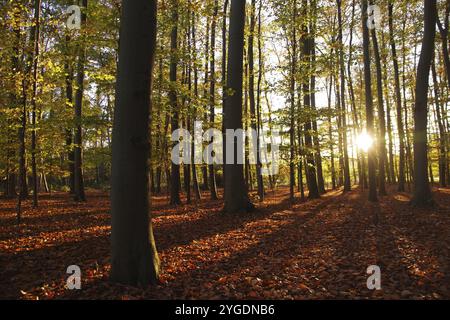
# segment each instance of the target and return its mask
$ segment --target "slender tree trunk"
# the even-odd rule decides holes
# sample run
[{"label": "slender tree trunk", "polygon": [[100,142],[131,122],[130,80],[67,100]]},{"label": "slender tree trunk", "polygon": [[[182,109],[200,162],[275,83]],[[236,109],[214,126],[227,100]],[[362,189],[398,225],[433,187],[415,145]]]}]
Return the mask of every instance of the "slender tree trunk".
[{"label": "slender tree trunk", "polygon": [[40,22],[41,4],[41,0],[35,0],[34,7],[34,35],[33,64],[32,87],[32,95],[31,102],[32,106],[31,119],[32,123],[31,144],[31,154],[33,186],[33,207],[37,208],[38,204],[38,180],[37,176],[36,153],[37,138],[36,129],[36,113],[37,79],[38,66],[40,37]]},{"label": "slender tree trunk", "polygon": [[294,0],[293,16],[292,25],[292,44],[291,62],[290,87],[290,128],[289,130],[290,142],[290,199],[291,203],[293,203],[295,195],[295,189],[294,191],[295,181],[295,149],[294,145],[295,129],[294,117],[295,109],[295,91],[296,83],[295,79],[296,75],[297,57],[297,44],[296,33],[297,11],[297,4],[296,0]]},{"label": "slender tree trunk", "polygon": [[446,134],[444,126],[442,119],[440,103],[440,93],[435,64],[435,60],[433,59],[431,67],[432,67],[432,74],[434,91],[434,95],[436,115],[438,125],[439,133],[439,182],[442,187],[447,187],[446,166],[446,152],[447,148],[446,143]]},{"label": "slender tree trunk", "polygon": [[428,164],[427,149],[427,113],[428,91],[429,85],[428,81],[433,55],[435,44],[435,40],[437,13],[436,0],[424,0],[424,33],[421,52],[419,62],[417,69],[417,76],[416,81],[414,117],[415,124],[414,135],[414,194],[412,200],[413,205],[422,206],[427,206],[433,203],[431,191],[428,179],[427,164]]},{"label": "slender tree trunk", "polygon": [[388,7],[388,14],[389,28],[391,51],[393,62],[394,69],[395,89],[396,102],[397,116],[397,124],[399,143],[399,149],[398,188],[398,192],[405,192],[405,144],[404,140],[405,134],[403,125],[402,114],[402,104],[400,86],[400,80],[398,62],[395,41],[394,35],[393,18],[393,2],[394,1],[390,0]]},{"label": "slender tree trunk", "polygon": [[[74,139],[74,201],[86,201],[85,195],[82,166],[82,110],[84,89],[85,67],[86,53],[85,42],[86,40],[85,35],[82,35],[81,43],[78,49],[78,53],[77,74],[76,78],[77,86],[75,96],[75,125],[76,123]],[[88,5],[88,0],[79,0],[82,7],[81,22],[83,28],[86,24],[87,16],[86,12]]]},{"label": "slender tree trunk", "polygon": [[258,16],[258,69],[257,92],[257,100],[256,104],[257,120],[257,139],[256,144],[257,168],[258,190],[259,200],[263,202],[265,194],[264,187],[264,180],[262,174],[262,168],[260,142],[261,135],[261,131],[263,131],[262,125],[261,112],[261,87],[263,72],[263,63],[262,48],[262,33],[261,28],[262,20],[261,13],[263,4],[261,0],[259,1]]},{"label": "slender tree trunk", "polygon": [[[227,17],[229,4],[229,0],[224,1],[223,9],[222,32],[222,64],[221,68],[222,76],[222,113],[225,114],[226,110],[225,111],[226,89],[226,76],[227,64],[226,66],[227,58]],[[225,142],[226,138],[224,125],[224,121],[222,121],[223,146],[223,160],[227,159],[226,158],[226,147]],[[223,182],[225,179],[226,171],[226,167],[227,166],[223,165]]]},{"label": "slender tree trunk", "polygon": [[257,164],[256,165],[256,175],[258,194],[261,200],[263,196],[263,182],[261,172],[261,165],[259,157],[259,150],[258,145],[259,133],[258,135],[259,128],[257,125],[258,119],[256,113],[255,85],[255,79],[254,56],[254,38],[256,23],[256,0],[251,0],[250,21],[250,27],[248,39],[248,55],[249,77],[249,93],[250,113],[251,125],[252,131],[256,133],[256,141],[252,141],[256,148],[256,152],[255,156]]},{"label": "slender tree trunk", "polygon": [[347,134],[346,114],[345,91],[345,66],[344,57],[343,34],[342,9],[342,0],[337,0],[338,10],[338,19],[339,31],[338,35],[339,53],[340,70],[341,108],[340,112],[341,112],[342,125],[343,135],[342,137],[343,141],[343,155],[344,183],[344,192],[347,192],[351,190],[350,174],[348,153]]},{"label": "slender tree trunk", "polygon": [[[371,81],[370,58],[370,39],[369,30],[367,26],[368,15],[367,14],[368,0],[362,0],[362,5],[361,5],[363,16],[362,22],[363,36],[364,69],[365,91],[366,112],[367,134],[372,137],[374,133],[373,102],[372,94]],[[369,201],[378,201],[377,197],[376,182],[376,161],[374,148],[370,148],[368,152],[368,161],[369,183]]]},{"label": "slender tree trunk", "polygon": [[151,101],[152,71],[154,63],[156,44],[156,12],[157,8],[155,0],[130,0],[122,2],[119,61],[116,89],[116,106],[114,119],[113,138],[111,207],[112,213],[112,248],[111,277],[113,281],[129,285],[139,285],[146,286],[157,282],[159,275],[159,260],[153,235],[151,220],[149,213],[148,175],[149,143],[149,114],[151,110]]},{"label": "slender tree trunk", "polygon": [[[170,72],[170,77],[171,87],[169,93],[169,99],[172,112],[171,123],[171,128],[172,132],[176,131],[179,127],[179,111],[176,84],[177,86],[178,44],[178,0],[172,0],[172,19],[171,42]],[[170,195],[170,204],[175,205],[181,204],[180,193],[180,166],[171,160],[171,172]]]},{"label": "slender tree trunk", "polygon": [[316,108],[316,46],[315,38],[316,34],[316,22],[317,14],[316,1],[312,0],[311,3],[311,14],[312,16],[310,24],[311,41],[311,64],[310,87],[310,92],[311,108],[313,115],[312,127],[314,135],[313,139],[315,154],[315,162],[317,169],[317,182],[318,186],[319,194],[325,194],[325,188],[322,165],[322,158],[321,154],[318,128],[316,116],[317,111]]},{"label": "slender tree trunk", "polygon": [[[388,74],[387,67],[386,54],[382,53],[381,57],[383,69],[383,82],[384,90],[386,97],[386,121],[387,129],[386,127],[388,138],[388,153],[389,157],[388,166],[386,169],[389,183],[395,183],[395,178],[394,161],[395,163],[393,148],[393,140],[392,127],[390,98],[388,82]],[[381,47],[385,48],[384,32],[381,35]]]},{"label": "slender tree trunk", "polygon": [[385,184],[385,170],[386,148],[386,130],[385,115],[383,93],[383,87],[381,61],[380,52],[376,33],[376,29],[372,29],[371,35],[372,35],[373,48],[375,59],[376,70],[377,92],[378,113],[379,123],[379,138],[378,145],[379,149],[378,166],[378,185],[379,189],[378,191],[380,196],[383,196],[387,194]]},{"label": "slender tree trunk", "polygon": [[437,24],[441,36],[442,50],[444,66],[446,72],[446,76],[448,84],[448,88],[450,89],[450,61],[449,44],[450,46],[449,39],[449,32],[450,28],[449,26],[450,22],[449,18],[450,14],[450,0],[446,0],[446,6],[444,18],[444,24],[443,26],[439,18],[437,18]]},{"label": "slender tree trunk", "polygon": [[331,179],[332,189],[336,189],[337,186],[336,181],[336,175],[335,164],[334,157],[335,159],[334,152],[333,132],[332,119],[331,98],[333,87],[333,76],[331,73],[330,77],[330,81],[328,97],[328,133],[330,152]]},{"label": "slender tree trunk", "polygon": [[[211,25],[211,37],[210,60],[210,91],[209,95],[210,101],[210,124],[211,128],[214,127],[215,117],[215,86],[216,82],[215,69],[216,29],[218,10],[218,0],[214,0],[214,9]],[[215,169],[213,164],[209,164],[209,172],[210,192],[212,200],[218,200],[217,191],[215,173]],[[213,143],[213,138],[211,138],[210,143]]]},{"label": "slender tree trunk", "polygon": [[[193,63],[194,79],[194,98],[198,101],[198,68],[196,62],[197,58],[197,54],[196,29],[196,13],[192,11],[192,49],[193,59],[194,65]],[[191,169],[192,167],[193,186],[195,195],[197,200],[201,200],[201,194],[198,181],[197,170],[195,162],[195,142],[193,139],[192,144],[192,150],[191,154],[192,160],[192,164]],[[193,118],[195,122],[197,118],[197,108],[194,104],[193,109]]]}]

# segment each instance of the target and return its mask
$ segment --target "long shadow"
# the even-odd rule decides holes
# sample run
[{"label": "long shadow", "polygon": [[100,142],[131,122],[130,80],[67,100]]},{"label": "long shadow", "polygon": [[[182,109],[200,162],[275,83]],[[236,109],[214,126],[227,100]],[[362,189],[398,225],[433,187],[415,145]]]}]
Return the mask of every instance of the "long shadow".
[{"label": "long shadow", "polygon": [[25,292],[53,283],[64,282],[69,275],[66,272],[66,268],[70,265],[78,265],[83,270],[95,268],[96,264],[101,265],[108,263],[109,259],[109,235],[97,236],[79,241],[64,243],[59,245],[47,247],[30,251],[18,252],[11,254],[0,253],[1,278],[0,285],[0,298],[5,299],[16,299],[21,297],[21,290]]},{"label": "long shadow", "polygon": [[[420,282],[420,289],[425,294],[430,294],[430,288],[434,287],[434,292],[439,292],[445,297],[450,297],[450,231],[448,227],[450,223],[448,214],[445,214],[450,207],[450,194],[446,194],[434,191],[434,195],[439,207],[424,209],[412,207],[408,202],[402,201],[394,197],[389,198],[389,205],[398,209],[389,216],[390,226],[395,225],[395,230],[390,231],[398,238],[408,239],[417,250],[414,256],[406,257],[418,268],[427,271],[425,276],[413,275],[416,286]],[[437,260],[437,264],[432,262],[433,258]]]},{"label": "long shadow", "polygon": [[[288,219],[289,223],[267,235],[262,235],[256,244],[238,252],[234,253],[227,259],[212,263],[204,263],[196,269],[191,270],[176,275],[174,280],[153,290],[137,291],[136,294],[150,299],[185,298],[196,298],[183,296],[185,289],[180,283],[193,284],[197,283],[198,287],[193,287],[192,290],[203,290],[202,285],[206,282],[210,281],[215,282],[222,276],[231,274],[243,268],[255,268],[255,263],[254,259],[259,257],[263,254],[269,257],[281,254],[292,254],[295,250],[309,246],[314,246],[314,239],[308,239],[307,235],[302,235],[298,233],[301,227],[316,216],[316,214],[321,206],[321,201],[316,201],[317,205],[306,208],[302,211],[291,212],[284,216],[283,219]],[[68,299],[81,298],[91,290],[97,292],[99,287],[106,285],[100,281],[94,281],[88,284],[87,292],[66,292],[65,294],[58,296],[58,299]],[[273,270],[281,270],[287,262],[273,257],[274,261],[268,266]],[[126,294],[130,289],[117,286],[116,289],[122,294],[115,293],[117,299]],[[300,238],[292,239],[283,237],[287,233],[295,233]],[[235,221],[240,225],[249,219],[240,218]],[[264,218],[269,218],[275,211],[265,213]],[[228,216],[224,216],[225,221],[233,217]],[[164,260],[162,266],[164,271]],[[259,214],[258,218],[263,218]]]},{"label": "long shadow", "polygon": [[[5,267],[1,268],[2,279],[7,279],[0,284],[0,292],[7,298],[18,298],[20,290],[27,291],[46,283],[62,281],[66,278],[65,269],[68,265],[78,264],[82,269],[91,268],[97,264],[104,265],[109,262],[109,235],[103,235],[75,242],[65,243],[56,246],[48,247],[27,252],[20,252],[12,254],[0,254],[0,264]],[[182,222],[165,226],[155,226],[155,232],[159,251],[164,251],[176,246],[188,244],[197,239],[223,233],[243,227],[246,223],[267,218],[275,212],[274,208],[270,206],[252,214],[242,215],[223,215],[211,212],[198,220]],[[319,208],[323,208],[323,200],[308,202],[308,206],[296,208],[295,212],[289,214],[290,223],[266,236],[262,236],[258,244],[234,255],[229,260],[181,275],[177,282],[183,279],[187,280],[191,277],[202,275],[203,277],[215,268],[219,267],[228,272],[239,269],[241,264],[262,253],[267,253],[267,245],[271,243],[277,243],[273,254],[291,250],[294,240],[286,241],[283,236],[284,232],[288,230],[297,234],[300,227],[312,219]],[[313,240],[302,237],[302,245],[314,245]],[[55,279],[55,274],[61,274],[61,278]],[[334,201],[331,197],[328,201]]]}]

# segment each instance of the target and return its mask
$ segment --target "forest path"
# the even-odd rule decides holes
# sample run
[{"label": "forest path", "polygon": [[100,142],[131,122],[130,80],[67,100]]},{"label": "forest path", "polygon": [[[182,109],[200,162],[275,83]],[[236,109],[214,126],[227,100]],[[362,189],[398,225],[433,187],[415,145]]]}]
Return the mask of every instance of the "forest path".
[{"label": "forest path", "polygon": [[[1,268],[0,296],[7,298],[43,299],[54,298],[156,299],[161,298],[230,299],[404,298],[449,298],[450,204],[450,189],[438,189],[434,196],[441,207],[430,210],[412,209],[408,203],[409,195],[396,193],[392,187],[389,195],[380,199],[380,204],[369,204],[366,193],[356,189],[344,195],[340,190],[329,192],[320,199],[289,204],[287,188],[267,193],[266,201],[258,205],[257,211],[247,215],[224,215],[220,213],[221,201],[202,200],[197,204],[175,207],[167,205],[165,197],[155,197],[153,205],[155,236],[162,264],[161,285],[146,290],[115,285],[107,281],[110,267],[109,244],[109,201],[107,195],[96,193],[88,194],[89,202],[82,204],[72,204],[64,194],[42,198],[43,208],[35,210],[25,205],[24,224],[19,227],[14,225],[14,201],[0,204],[0,262]],[[67,265],[78,264],[82,271],[82,290],[69,291],[64,288]],[[381,269],[381,291],[369,291],[366,285],[368,265],[378,265]]]}]

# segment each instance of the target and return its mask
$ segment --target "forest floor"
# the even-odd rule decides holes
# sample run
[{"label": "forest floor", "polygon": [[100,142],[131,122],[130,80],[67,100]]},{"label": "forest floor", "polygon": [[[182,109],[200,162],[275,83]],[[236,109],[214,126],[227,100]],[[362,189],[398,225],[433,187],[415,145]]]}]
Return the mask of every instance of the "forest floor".
[{"label": "forest floor", "polygon": [[[380,204],[370,204],[365,193],[357,189],[343,195],[341,191],[329,192],[318,200],[289,204],[287,188],[267,193],[266,201],[257,205],[258,210],[251,214],[227,216],[221,214],[221,201],[209,201],[207,192],[199,203],[177,207],[169,206],[165,196],[153,198],[153,219],[156,241],[162,265],[161,285],[146,289],[133,288],[109,283],[108,278],[110,267],[110,230],[109,199],[107,194],[93,191],[87,193],[87,203],[74,203],[67,194],[57,193],[41,196],[39,209],[32,209],[30,199],[24,203],[23,222],[20,226],[15,225],[15,200],[0,200],[0,298],[11,299],[271,299],[450,299],[450,189],[433,189],[438,207],[426,210],[413,208],[408,203],[410,196],[406,193],[398,193],[391,186],[388,196],[380,198]],[[67,276],[66,270],[69,265],[79,265],[82,271],[82,290],[69,290],[65,288]],[[368,291],[366,269],[372,264],[381,267],[381,291]]]}]

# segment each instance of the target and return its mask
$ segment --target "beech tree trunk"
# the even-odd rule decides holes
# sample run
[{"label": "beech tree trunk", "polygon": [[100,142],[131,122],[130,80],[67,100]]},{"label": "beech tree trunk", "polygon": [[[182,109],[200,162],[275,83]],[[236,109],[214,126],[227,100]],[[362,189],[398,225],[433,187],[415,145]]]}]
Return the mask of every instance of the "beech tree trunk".
[{"label": "beech tree trunk", "polygon": [[343,141],[343,161],[344,187],[344,191],[351,191],[350,171],[349,164],[348,152],[347,133],[346,114],[345,91],[345,67],[344,56],[343,37],[342,6],[342,0],[337,0],[338,10],[338,20],[339,30],[338,34],[339,48],[339,60],[340,70],[341,108],[342,129],[343,131],[342,137]]},{"label": "beech tree trunk", "polygon": [[[211,37],[210,60],[210,94],[209,92],[210,110],[210,127],[213,128],[215,119],[215,83],[216,85],[215,68],[216,30],[218,10],[218,0],[214,0],[214,9],[211,25]],[[215,169],[214,164],[209,164],[209,170],[210,194],[212,200],[218,200],[217,191],[215,173]],[[211,138],[210,143],[213,143],[213,138]]]},{"label": "beech tree trunk", "polygon": [[[78,50],[77,76],[76,77],[77,87],[75,95],[75,124],[76,122],[74,140],[74,201],[86,201],[85,195],[82,166],[82,110],[84,86],[86,53],[85,42],[85,36],[82,34],[82,40]],[[88,0],[81,0],[80,3],[82,7],[81,20],[82,29],[86,24],[86,19],[87,17],[86,12],[88,5]]]},{"label": "beech tree trunk", "polygon": [[122,4],[119,58],[118,72],[116,88],[116,103],[113,132],[111,209],[112,213],[112,259],[111,277],[113,281],[129,285],[138,285],[145,286],[157,282],[159,274],[159,261],[153,236],[151,221],[149,217],[148,169],[149,149],[149,116],[151,109],[151,97],[152,73],[154,62],[156,43],[156,0],[124,0]]},{"label": "beech tree trunk", "polygon": [[[371,83],[370,56],[370,41],[369,30],[367,26],[368,15],[367,14],[368,0],[362,0],[362,5],[361,5],[363,16],[362,22],[363,36],[364,69],[365,93],[366,112],[367,134],[373,138],[374,135],[373,101]],[[369,186],[369,201],[378,201],[377,197],[376,168],[376,154],[373,147],[368,150],[368,164]]]},{"label": "beech tree trunk", "polygon": [[[225,102],[224,125],[225,130],[230,129],[235,130],[242,129],[242,100],[243,68],[244,33],[245,19],[245,0],[231,0],[230,22],[227,69],[227,93]],[[238,159],[238,149],[243,147],[234,142],[232,146],[226,146],[226,152],[228,157],[233,151],[234,156],[233,163],[226,163],[225,190],[225,198],[224,211],[228,213],[247,212],[254,209],[254,205],[250,202],[245,185],[243,167],[243,159]]]},{"label": "beech tree trunk", "polygon": [[436,0],[424,0],[424,32],[420,57],[417,69],[417,76],[416,80],[414,118],[415,123],[414,134],[414,194],[412,199],[412,203],[417,206],[427,206],[433,203],[427,168],[428,167],[427,144],[428,94],[429,82],[428,80],[432,61],[435,44],[435,40],[437,13]]},{"label": "beech tree trunk", "polygon": [[371,36],[372,34],[373,49],[375,58],[376,72],[377,92],[378,114],[379,122],[378,159],[378,185],[379,189],[378,191],[380,196],[383,196],[387,194],[385,184],[385,170],[386,148],[386,131],[385,112],[384,107],[383,88],[381,60],[377,37],[376,33],[376,29],[372,29]]},{"label": "beech tree trunk", "polygon": [[[170,79],[171,85],[169,93],[169,99],[172,113],[171,122],[171,128],[172,132],[176,131],[179,127],[179,111],[177,93],[176,87],[177,83],[177,57],[178,43],[177,45],[178,37],[178,0],[172,0],[172,18],[171,43],[170,72]],[[171,171],[170,194],[170,204],[175,205],[181,204],[180,193],[180,166],[172,161],[171,162]],[[174,142],[175,145],[178,142]]]},{"label": "beech tree trunk", "polygon": [[398,192],[405,192],[405,143],[404,141],[405,137],[405,133],[403,125],[402,112],[402,103],[400,87],[400,80],[398,62],[395,41],[394,35],[393,18],[393,2],[394,1],[390,0],[388,7],[388,11],[389,31],[390,39],[391,51],[393,62],[394,69],[395,89],[396,104],[397,118],[397,126],[399,142],[399,156],[398,179]]}]

